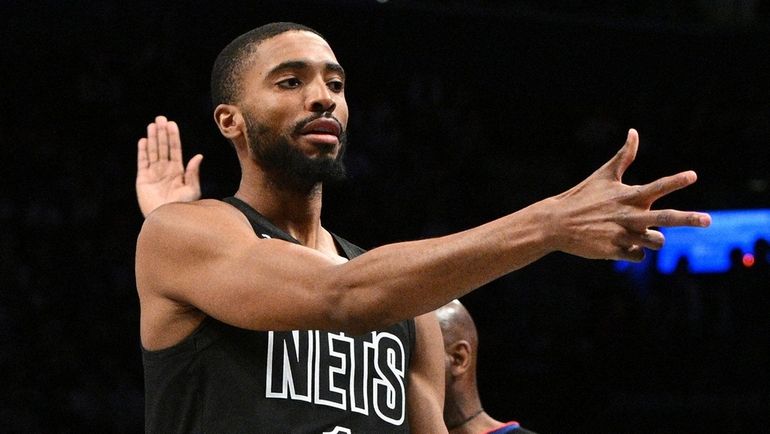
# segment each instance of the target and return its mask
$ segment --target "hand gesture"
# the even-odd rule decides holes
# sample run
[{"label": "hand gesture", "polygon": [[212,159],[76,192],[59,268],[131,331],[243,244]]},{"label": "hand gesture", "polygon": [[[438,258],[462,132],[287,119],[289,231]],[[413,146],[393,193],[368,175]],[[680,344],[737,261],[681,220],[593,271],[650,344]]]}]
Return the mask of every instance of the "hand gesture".
[{"label": "hand gesture", "polygon": [[663,234],[652,227],[688,226],[707,227],[711,221],[709,214],[671,210],[650,210],[653,203],[660,198],[672,192],[693,184],[698,179],[694,171],[687,171],[659,179],[648,184],[636,186],[622,184],[622,176],[635,158],[639,142],[638,133],[631,128],[624,145],[615,156],[581,183],[569,190],[550,199],[552,207],[556,249],[587,258],[602,259],[618,259],[641,261],[644,256],[643,248],[660,249],[664,242]]},{"label": "hand gesture", "polygon": [[156,208],[166,203],[197,200],[201,197],[199,171],[203,156],[199,154],[195,155],[189,162],[186,169],[183,164],[181,143],[179,129],[176,123],[168,120],[163,116],[157,116],[154,122],[147,125],[147,137],[141,138],[138,143],[136,189],[138,202],[142,213],[145,217]]}]

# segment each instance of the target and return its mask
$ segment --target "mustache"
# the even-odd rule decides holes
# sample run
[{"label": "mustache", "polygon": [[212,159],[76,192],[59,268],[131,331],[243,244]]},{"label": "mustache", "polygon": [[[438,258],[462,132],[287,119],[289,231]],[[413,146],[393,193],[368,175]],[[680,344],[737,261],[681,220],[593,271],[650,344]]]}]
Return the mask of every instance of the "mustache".
[{"label": "mustache", "polygon": [[325,112],[311,115],[305,118],[298,121],[294,126],[292,130],[294,135],[299,135],[307,124],[311,122],[321,118],[325,118],[330,119],[337,123],[340,129],[340,136],[344,136],[346,132],[342,124],[334,115]]}]

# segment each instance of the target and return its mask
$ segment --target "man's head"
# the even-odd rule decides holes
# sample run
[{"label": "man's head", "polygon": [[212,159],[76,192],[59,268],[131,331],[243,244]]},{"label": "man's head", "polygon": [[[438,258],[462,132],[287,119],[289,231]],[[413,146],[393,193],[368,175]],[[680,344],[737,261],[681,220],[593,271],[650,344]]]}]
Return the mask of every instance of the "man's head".
[{"label": "man's head", "polygon": [[435,311],[442,331],[445,351],[445,395],[444,418],[447,423],[451,424],[457,410],[469,404],[476,404],[480,406],[476,381],[476,370],[478,339],[476,328],[473,320],[467,310],[457,299]]},{"label": "man's head", "polygon": [[224,136],[233,142],[240,155],[246,155],[270,176],[289,188],[305,189],[318,183],[343,177],[344,171],[341,161],[345,146],[348,111],[344,93],[345,75],[329,45],[319,33],[307,27],[292,23],[273,23],[258,28],[238,37],[222,50],[214,64],[211,83],[215,120]]},{"label": "man's head", "polygon": [[322,35],[313,29],[300,24],[285,22],[276,22],[261,26],[239,36],[232,41],[220,52],[213,65],[210,84],[212,101],[214,108],[220,104],[235,104],[240,100],[242,90],[240,82],[245,71],[253,59],[253,55],[260,44],[264,41],[280,34],[291,31],[303,31],[313,33],[324,39]]}]

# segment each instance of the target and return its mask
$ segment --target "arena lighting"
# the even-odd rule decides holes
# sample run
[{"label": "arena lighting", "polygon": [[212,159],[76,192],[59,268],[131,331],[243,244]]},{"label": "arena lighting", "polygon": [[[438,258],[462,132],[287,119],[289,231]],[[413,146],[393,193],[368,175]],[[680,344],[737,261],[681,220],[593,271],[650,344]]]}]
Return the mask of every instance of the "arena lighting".
[{"label": "arena lighting", "polygon": [[636,264],[623,261],[616,263],[616,270],[636,275],[651,271],[653,267],[662,274],[672,274],[681,260],[686,259],[689,273],[721,273],[729,271],[731,264],[731,256],[740,253],[740,262],[746,268],[753,266],[756,260],[754,249],[754,245],[758,239],[770,240],[770,209],[746,209],[742,210],[719,210],[707,211],[712,217],[712,224],[708,229],[683,227],[660,229],[666,239],[665,247],[661,251],[654,253],[648,252],[648,260],[640,264]]}]

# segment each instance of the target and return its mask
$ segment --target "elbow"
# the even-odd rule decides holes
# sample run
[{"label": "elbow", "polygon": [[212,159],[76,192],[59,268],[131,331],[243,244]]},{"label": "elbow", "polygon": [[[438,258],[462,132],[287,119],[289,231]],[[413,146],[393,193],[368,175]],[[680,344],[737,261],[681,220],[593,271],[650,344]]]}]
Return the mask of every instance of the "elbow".
[{"label": "elbow", "polygon": [[387,308],[385,301],[377,297],[376,291],[370,291],[363,288],[342,284],[338,282],[330,282],[330,289],[324,292],[329,295],[324,300],[324,308],[326,320],[330,330],[344,332],[350,335],[361,335],[371,331],[377,331],[383,329],[399,321],[388,314],[393,312]]},{"label": "elbow", "polygon": [[384,320],[373,315],[368,316],[348,315],[337,315],[334,322],[338,325],[334,329],[334,331],[343,332],[348,335],[353,336],[359,336],[374,331],[380,331],[385,329],[398,321]]}]

